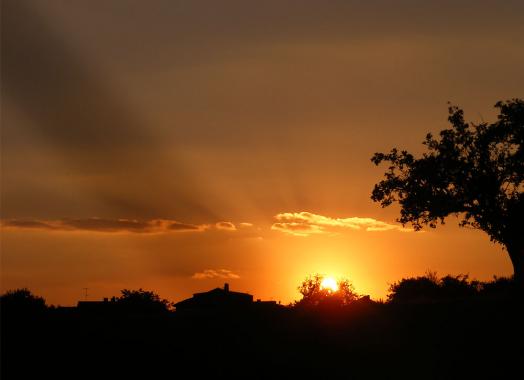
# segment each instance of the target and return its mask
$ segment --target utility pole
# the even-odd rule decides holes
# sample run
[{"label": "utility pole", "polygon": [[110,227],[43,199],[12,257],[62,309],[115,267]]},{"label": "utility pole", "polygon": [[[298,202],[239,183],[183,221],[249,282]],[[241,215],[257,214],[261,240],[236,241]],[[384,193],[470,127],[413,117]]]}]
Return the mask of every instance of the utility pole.
[{"label": "utility pole", "polygon": [[90,288],[85,287],[84,289],[83,287],[85,300],[86,302],[88,298],[88,289]]}]

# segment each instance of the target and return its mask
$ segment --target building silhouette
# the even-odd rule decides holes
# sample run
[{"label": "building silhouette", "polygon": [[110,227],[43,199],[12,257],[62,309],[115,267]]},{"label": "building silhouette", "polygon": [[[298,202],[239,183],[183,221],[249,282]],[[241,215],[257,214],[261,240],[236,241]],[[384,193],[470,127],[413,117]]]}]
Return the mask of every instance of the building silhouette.
[{"label": "building silhouette", "polygon": [[117,310],[118,305],[117,305],[115,296],[110,299],[105,297],[102,301],[78,301],[76,309],[79,313],[84,314],[108,314],[115,313]]},{"label": "building silhouette", "polygon": [[175,304],[176,312],[182,312],[189,311],[236,310],[247,309],[253,305],[253,297],[251,294],[239,292],[230,291],[228,283],[225,283],[223,288],[216,288],[209,291],[208,292],[196,293],[190,298],[186,299]]}]

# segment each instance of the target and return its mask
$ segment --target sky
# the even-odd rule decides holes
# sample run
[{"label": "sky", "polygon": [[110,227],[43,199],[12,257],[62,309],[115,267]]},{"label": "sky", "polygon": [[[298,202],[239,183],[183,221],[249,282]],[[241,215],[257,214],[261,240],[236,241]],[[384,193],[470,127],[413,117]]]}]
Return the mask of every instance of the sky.
[{"label": "sky", "polygon": [[495,119],[495,102],[523,96],[524,85],[524,3],[520,1],[262,1],[173,1],[1,0],[1,291],[26,286],[52,304],[71,305],[84,298],[85,287],[91,300],[118,295],[121,289],[150,289],[174,302],[229,282],[231,289],[286,303],[299,299],[298,286],[306,276],[317,273],[350,279],[358,293],[384,299],[390,283],[431,270],[441,274],[467,274],[482,281],[512,273],[507,253],[480,231],[458,227],[456,217],[434,230],[415,232],[395,222],[399,209],[395,206],[384,209],[370,200],[371,189],[382,177],[386,167],[375,167],[370,160],[373,153],[400,147],[420,155],[425,134],[446,128],[448,101],[464,109],[466,119],[476,123]]}]

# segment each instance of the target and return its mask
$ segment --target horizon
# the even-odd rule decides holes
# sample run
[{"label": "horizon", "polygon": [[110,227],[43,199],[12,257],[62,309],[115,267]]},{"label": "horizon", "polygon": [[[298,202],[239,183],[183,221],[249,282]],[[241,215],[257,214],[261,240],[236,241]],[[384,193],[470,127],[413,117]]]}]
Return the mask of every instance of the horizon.
[{"label": "horizon", "polygon": [[[92,299],[88,292],[90,288],[84,288],[85,293],[83,298],[78,300],[73,304],[66,305],[58,304],[50,304],[43,298],[46,307],[75,307],[84,302],[113,302],[123,296],[125,291],[138,292],[144,291],[158,296],[160,300],[168,302],[176,308],[177,303],[188,300],[199,294],[211,293],[215,290],[219,289],[228,292],[244,294],[252,297],[252,302],[274,302],[279,305],[287,307],[295,307],[301,303],[298,301],[304,301],[304,295],[302,299],[294,299],[285,303],[280,300],[270,299],[262,299],[241,289],[231,288],[230,282],[224,282],[221,286],[217,285],[205,290],[195,292],[183,299],[175,300],[164,298],[156,293],[154,289],[144,289],[140,287],[133,289],[123,289],[116,295],[107,295],[98,299]],[[499,277],[495,276],[489,281],[480,281],[480,286],[476,283],[478,280],[467,275],[460,274],[455,276],[449,274],[440,278],[436,272],[427,271],[426,273],[400,279],[396,282],[388,285],[397,285],[401,283],[405,280],[418,279],[428,279],[442,285],[442,280],[447,276],[456,277],[459,281],[463,281],[473,289],[482,289],[483,284],[490,284],[494,281],[508,279],[508,277]],[[340,282],[349,280],[346,278],[337,278],[316,273],[305,278],[301,285],[304,286],[305,281],[318,275],[321,280],[320,287],[320,291],[327,289],[327,297],[337,294],[339,291]],[[356,297],[355,300],[366,300],[381,303],[388,302],[389,296],[396,292],[389,287],[386,298],[374,298],[369,295],[354,293]],[[8,289],[3,295],[10,294],[8,293],[28,290],[32,297],[40,298],[41,296],[32,292],[29,288],[18,288],[16,289]],[[460,300],[460,292],[456,296]],[[350,280],[348,285],[353,286]],[[452,295],[449,299],[453,299]],[[421,301],[422,305],[425,302]]]},{"label": "horizon", "polygon": [[467,274],[480,282],[513,274],[509,255],[483,231],[457,227],[459,220],[451,216],[442,227],[415,232],[397,222],[399,205],[383,209],[369,198],[374,185],[382,179],[385,168],[372,165],[371,155],[396,147],[421,155],[425,135],[448,128],[448,102],[465,110],[465,120],[475,123],[496,121],[495,102],[523,96],[524,38],[524,3],[518,1],[400,2],[377,1],[367,4],[351,1],[319,2],[269,1],[262,3],[197,1],[190,3],[158,0],[150,2],[30,1],[2,1],[1,194],[1,291],[26,287],[52,304],[73,305],[88,291],[90,301],[118,295],[121,289],[147,289],[175,302],[228,282],[231,289],[287,304],[299,298],[298,286],[310,274],[349,279],[359,294],[383,300],[391,283],[432,270],[441,275]]}]

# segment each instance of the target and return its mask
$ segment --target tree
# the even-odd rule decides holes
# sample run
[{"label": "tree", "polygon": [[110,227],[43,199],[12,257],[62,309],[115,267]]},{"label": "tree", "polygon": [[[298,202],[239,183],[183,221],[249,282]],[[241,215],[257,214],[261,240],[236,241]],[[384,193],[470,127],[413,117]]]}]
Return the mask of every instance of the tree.
[{"label": "tree", "polygon": [[318,274],[307,277],[298,288],[299,291],[302,295],[302,299],[295,304],[297,306],[301,306],[314,307],[324,305],[332,305],[343,306],[351,303],[359,298],[358,294],[354,290],[353,286],[348,279],[342,279],[337,282],[337,290],[335,291],[321,286],[325,276]]},{"label": "tree", "polygon": [[460,218],[460,226],[467,226],[485,231],[493,242],[499,243],[506,249],[513,265],[515,280],[521,284],[524,280],[524,232],[522,220],[524,213],[524,101],[519,99],[497,102],[495,106],[499,113],[497,121],[491,124],[484,122],[477,124],[464,122],[463,110],[455,106],[450,106],[448,119],[452,127],[441,131],[439,137],[427,134],[424,143],[426,150],[419,159],[404,150],[400,151],[395,148],[388,153],[377,153],[370,159],[377,165],[383,162],[390,162],[384,179],[374,186],[371,199],[386,207],[397,201],[400,206],[400,217],[396,220],[404,225],[410,222],[416,231],[425,226],[435,228],[439,223],[444,224],[445,218],[452,214]]},{"label": "tree", "polygon": [[469,280],[468,275],[458,275],[456,276],[448,275],[439,279],[435,272],[428,272],[423,276],[404,278],[397,282],[391,284],[389,288],[388,301],[394,303],[413,303],[424,302],[445,301],[470,298],[478,294],[482,287],[482,283],[474,280]]},{"label": "tree", "polygon": [[21,315],[25,315],[28,316],[41,313],[45,311],[47,307],[44,298],[33,295],[29,289],[25,288],[19,288],[21,289],[9,290],[0,297],[0,302],[2,313]]},{"label": "tree", "polygon": [[140,288],[139,290],[131,290],[125,289],[121,290],[121,296],[116,299],[117,304],[126,310],[130,311],[153,312],[165,312],[169,310],[172,304],[167,299],[162,299],[155,293],[151,291],[147,291]]},{"label": "tree", "polygon": [[389,286],[389,293],[387,297],[389,302],[397,303],[414,302],[418,302],[431,300],[435,300],[438,298],[439,290],[439,280],[434,273],[429,272],[423,276],[406,278],[394,283]]}]

